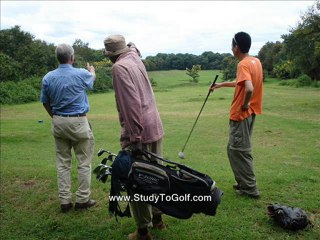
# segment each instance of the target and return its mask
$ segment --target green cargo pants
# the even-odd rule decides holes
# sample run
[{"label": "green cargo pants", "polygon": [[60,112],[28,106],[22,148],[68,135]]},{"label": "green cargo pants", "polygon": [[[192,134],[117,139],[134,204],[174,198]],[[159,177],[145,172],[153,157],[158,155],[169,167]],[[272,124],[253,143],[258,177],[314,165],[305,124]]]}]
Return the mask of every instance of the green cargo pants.
[{"label": "green cargo pants", "polygon": [[233,171],[236,182],[240,185],[242,191],[250,195],[259,195],[259,191],[256,184],[256,178],[254,173],[253,164],[253,159],[251,151],[251,137],[253,129],[255,118],[254,114],[242,121],[236,121],[230,120],[229,126],[230,126],[229,140],[227,148],[227,151],[230,164]]}]

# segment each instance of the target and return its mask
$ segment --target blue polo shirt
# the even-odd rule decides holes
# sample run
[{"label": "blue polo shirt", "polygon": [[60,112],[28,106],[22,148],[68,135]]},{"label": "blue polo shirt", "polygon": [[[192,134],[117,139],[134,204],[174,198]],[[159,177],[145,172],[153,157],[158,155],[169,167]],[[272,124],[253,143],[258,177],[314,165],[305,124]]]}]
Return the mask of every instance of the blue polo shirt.
[{"label": "blue polo shirt", "polygon": [[89,111],[89,104],[86,92],[86,89],[93,89],[94,77],[89,71],[79,68],[75,68],[70,64],[60,64],[58,68],[50,72],[45,75],[42,81],[42,88],[40,100],[43,103],[50,103],[53,114],[72,115],[86,113]]}]

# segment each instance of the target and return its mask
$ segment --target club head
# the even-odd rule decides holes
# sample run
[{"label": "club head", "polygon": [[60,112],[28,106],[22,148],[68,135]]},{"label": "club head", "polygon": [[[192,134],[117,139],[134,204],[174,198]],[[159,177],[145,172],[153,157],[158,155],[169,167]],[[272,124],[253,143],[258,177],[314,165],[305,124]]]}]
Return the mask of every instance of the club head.
[{"label": "club head", "polygon": [[107,152],[107,151],[103,149],[99,149],[98,153],[97,154],[99,158],[103,153]]},{"label": "club head", "polygon": [[105,158],[101,161],[102,162],[100,163],[105,165],[107,163],[108,159],[109,158]]},{"label": "club head", "polygon": [[182,151],[178,153],[178,155],[180,159],[184,159],[185,157],[184,151],[183,153]]},{"label": "club head", "polygon": [[112,168],[111,167],[106,165],[102,165],[100,168],[99,173],[99,175],[105,174],[107,170],[108,172],[110,168],[111,170]]},{"label": "club head", "polygon": [[99,164],[93,171],[94,174],[98,174],[100,171],[100,170],[103,165],[104,164]]},{"label": "club head", "polygon": [[108,175],[103,175],[97,180],[103,181],[101,182],[106,183],[108,178]]},{"label": "club head", "polygon": [[111,173],[108,169],[104,174],[100,175],[98,180],[102,181],[104,184],[107,180],[109,175],[110,177]]},{"label": "club head", "polygon": [[96,154],[100,157],[102,154],[107,153],[109,154],[109,157],[111,154],[112,157],[116,157],[117,155],[107,150],[103,149],[99,149],[98,153]]}]

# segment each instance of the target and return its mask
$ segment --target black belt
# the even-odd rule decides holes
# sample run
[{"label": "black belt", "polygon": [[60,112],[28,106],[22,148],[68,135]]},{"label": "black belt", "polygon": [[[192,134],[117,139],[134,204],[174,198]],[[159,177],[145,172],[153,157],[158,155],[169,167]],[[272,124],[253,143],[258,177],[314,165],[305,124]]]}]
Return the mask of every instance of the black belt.
[{"label": "black belt", "polygon": [[86,113],[82,113],[82,114],[69,115],[59,114],[54,114],[54,115],[62,117],[82,117],[86,116]]}]

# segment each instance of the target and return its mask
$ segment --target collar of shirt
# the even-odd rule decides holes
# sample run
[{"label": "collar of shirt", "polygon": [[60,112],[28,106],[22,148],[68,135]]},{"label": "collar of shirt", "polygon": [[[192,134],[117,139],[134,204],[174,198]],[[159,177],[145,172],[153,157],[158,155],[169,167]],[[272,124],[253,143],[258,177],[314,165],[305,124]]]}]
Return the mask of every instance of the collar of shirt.
[{"label": "collar of shirt", "polygon": [[59,64],[59,68],[72,68],[74,67],[70,64]]}]

